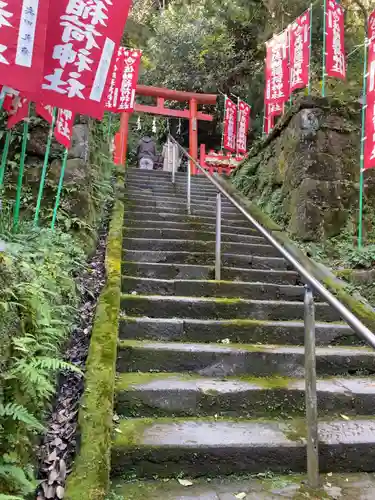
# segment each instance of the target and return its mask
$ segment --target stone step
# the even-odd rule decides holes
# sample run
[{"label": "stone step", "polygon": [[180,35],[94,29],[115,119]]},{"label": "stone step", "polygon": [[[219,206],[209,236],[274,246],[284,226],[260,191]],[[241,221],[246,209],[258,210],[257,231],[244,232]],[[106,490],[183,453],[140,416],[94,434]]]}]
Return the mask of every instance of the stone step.
[{"label": "stone step", "polygon": [[[215,225],[216,217],[212,216],[205,216],[193,215],[189,216],[186,214],[167,213],[162,211],[136,210],[131,209],[130,213],[126,212],[125,219],[125,223],[128,224],[128,219],[130,220],[162,221],[184,223],[191,223],[210,224]],[[238,215],[234,219],[232,216],[223,218],[223,225],[232,225],[237,226],[249,223],[243,216],[242,220]]]},{"label": "stone step", "polygon": [[240,297],[244,299],[303,301],[305,292],[304,287],[300,286],[284,285],[280,285],[265,283],[236,282],[226,281],[186,280],[170,280],[150,278],[139,278],[128,275],[124,275],[122,279],[122,292],[127,294],[152,295],[194,297]]},{"label": "stone step", "polygon": [[[241,299],[181,297],[153,296],[122,295],[121,306],[124,313],[129,316],[140,316],[163,318],[219,319],[233,319],[276,320],[285,321],[303,318],[304,314],[304,303],[300,302],[280,300],[249,300]],[[327,304],[323,303],[316,303],[315,307],[317,319],[321,321],[339,321],[340,319],[336,311]]]},{"label": "stone step", "polygon": [[[127,188],[127,192],[136,192],[140,194],[154,194],[160,196],[167,196],[175,194],[185,195],[186,197],[187,191],[187,187],[184,185],[174,185],[166,183],[164,184],[160,183],[152,185],[151,183],[145,183],[132,181],[127,183],[126,190]],[[211,187],[201,186],[197,184],[192,184],[191,189],[191,195],[194,196],[195,194],[200,195],[216,195],[217,189],[213,186]]]},{"label": "stone step", "polygon": [[[159,170],[149,171],[137,169],[130,169],[127,173],[127,179],[139,179],[143,180],[147,179],[151,181],[157,182],[159,181],[164,182],[172,180],[172,173]],[[196,175],[191,177],[192,182],[211,183],[204,175]],[[176,182],[186,181],[187,177],[187,172],[183,172],[177,171],[175,175]]]},{"label": "stone step", "polygon": [[[119,337],[123,339],[175,342],[221,343],[225,345],[228,342],[234,343],[298,345],[304,345],[305,330],[303,321],[266,321],[244,320],[208,320],[149,318],[129,317],[123,316],[120,320]],[[346,324],[338,323],[322,323],[316,322],[316,342],[318,346],[333,345],[357,345],[361,343],[358,337]]]},{"label": "stone step", "polygon": [[[116,383],[115,410],[118,415],[129,417],[208,417],[227,417],[266,418],[282,416],[286,417],[297,416],[303,417],[305,413],[305,381],[301,379],[292,379],[279,377],[257,378],[209,378],[177,374],[143,373],[124,373],[119,376]],[[344,414],[351,417],[358,415],[373,415],[375,411],[375,384],[372,378],[332,378],[317,380],[318,411],[320,416]]]},{"label": "stone step", "polygon": [[[124,249],[124,260],[129,261],[155,263],[178,264],[188,264],[209,265],[213,266],[215,263],[215,254],[207,252],[169,251],[152,251]],[[231,267],[253,269],[267,269],[282,270],[289,269],[290,266],[285,259],[276,257],[270,257],[254,256],[224,253],[222,256],[222,265],[225,267]]]},{"label": "stone step", "polygon": [[[151,199],[155,202],[169,202],[180,203],[186,204],[186,198],[185,194],[175,194],[167,198],[163,196],[153,195]],[[203,203],[205,202],[216,205],[216,193],[209,195],[196,195],[191,197],[191,203]],[[149,200],[151,195],[134,192],[128,192],[126,198],[127,200],[136,201]],[[222,206],[229,206],[233,207],[232,203],[224,197],[222,200]]]},{"label": "stone step", "polygon": [[[181,239],[190,240],[215,241],[215,232],[207,232],[197,228],[196,230],[192,229],[187,230],[171,229],[143,228],[125,227],[124,229],[125,237],[133,238],[166,239],[171,239],[176,240]],[[257,244],[263,245],[266,244],[265,238],[253,235],[247,235],[225,232],[222,229],[221,238],[221,242],[233,242]]]},{"label": "stone step", "polygon": [[[151,195],[147,201],[142,200],[130,201],[125,201],[126,208],[135,210],[142,209],[146,209],[151,210],[156,209],[162,211],[166,213],[186,213],[186,203],[176,203],[164,201],[165,202],[157,202],[153,201]],[[217,214],[216,213],[216,205],[207,202],[199,203],[192,203],[191,206],[196,211],[205,211],[209,212],[213,215]],[[238,210],[234,207],[230,206],[224,206],[222,209],[223,216],[228,215],[235,215],[240,214]]]},{"label": "stone step", "polygon": [[[124,419],[119,422],[112,449],[112,475],[122,475],[130,470],[137,477],[171,477],[183,474],[189,477],[204,476],[220,476],[232,474],[259,473],[267,471],[278,473],[290,471],[301,472],[306,470],[306,431],[303,418],[291,421],[267,420],[262,421],[250,420],[235,421],[231,420],[165,419]],[[375,422],[372,418],[347,421],[340,419],[319,422],[319,463],[321,472],[366,471],[373,471],[375,456]]]},{"label": "stone step", "polygon": [[[215,241],[206,241],[182,239],[168,239],[134,238],[125,237],[123,241],[124,248],[131,250],[147,250],[151,248],[155,251],[196,252],[215,252]],[[228,253],[235,254],[252,256],[275,257],[279,256],[278,250],[271,245],[233,242],[227,242],[223,241],[221,247],[223,253]]]},{"label": "stone step", "polygon": [[[211,377],[220,377],[250,375],[260,377],[280,376],[298,378],[304,378],[305,371],[304,364],[304,346],[295,346],[240,344],[198,344],[151,342],[146,342],[130,340],[120,340],[118,347],[117,372],[167,372],[171,373],[186,372],[197,373],[202,376]],[[375,373],[375,350],[366,347],[340,346],[341,347],[317,347],[316,351],[317,373],[321,376],[344,376],[350,375],[370,376]]]},{"label": "stone step", "polygon": [[[181,231],[185,231],[194,230],[213,233],[215,232],[215,224],[202,224],[196,221],[188,222],[178,222],[163,220],[152,220],[148,221],[135,219],[130,219],[126,217],[125,225],[129,227],[143,229],[167,229]],[[249,227],[242,226],[224,225],[222,223],[222,232],[225,233],[238,234],[252,236],[256,236],[260,234],[257,231],[251,227],[249,222]]]},{"label": "stone step", "polygon": [[[120,478],[114,478],[112,489],[113,496],[126,500],[236,500],[240,498],[247,500],[277,500],[296,499],[305,500],[311,497],[311,493],[307,485],[307,474],[295,474],[276,475],[265,470],[263,474],[242,477],[232,476],[213,478],[194,478],[190,487],[182,486],[175,478],[167,479],[136,481],[132,480],[126,481]],[[320,474],[320,483],[324,487],[317,493],[319,498],[346,500],[371,500],[375,498],[375,478],[373,474],[363,473],[351,473],[333,474],[327,471],[327,474]]]},{"label": "stone step", "polygon": [[[123,272],[129,276],[144,278],[171,279],[184,279],[191,280],[195,279],[208,280],[213,280],[215,275],[215,271],[213,266],[203,266],[184,264],[173,264],[142,262],[135,262],[123,261]],[[297,273],[292,271],[280,270],[244,269],[239,268],[223,267],[221,270],[221,276],[223,280],[230,281],[238,281],[245,280],[246,282],[296,285],[300,283]]]}]

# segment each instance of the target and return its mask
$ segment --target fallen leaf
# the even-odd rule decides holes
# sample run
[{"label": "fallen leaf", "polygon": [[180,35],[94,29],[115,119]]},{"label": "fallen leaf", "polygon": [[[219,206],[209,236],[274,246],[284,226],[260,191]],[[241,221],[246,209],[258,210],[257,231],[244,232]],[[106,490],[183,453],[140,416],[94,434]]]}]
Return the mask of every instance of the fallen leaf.
[{"label": "fallen leaf", "polygon": [[56,489],[56,495],[59,499],[63,499],[65,491],[63,487],[62,486],[58,486]]},{"label": "fallen leaf", "polygon": [[236,499],[241,500],[245,499],[247,495],[245,492],[240,492],[242,493],[239,493],[236,495],[235,496]]},{"label": "fallen leaf", "polygon": [[223,344],[230,344],[230,339],[228,338],[224,339],[222,341]]},{"label": "fallen leaf", "polygon": [[343,414],[339,415],[342,416],[340,417],[347,421],[351,420],[350,419],[349,417]]},{"label": "fallen leaf", "polygon": [[114,432],[121,433],[122,433],[121,429],[117,428],[113,429],[116,431]]},{"label": "fallen leaf", "polygon": [[191,481],[182,479],[178,479],[178,481],[182,486],[187,487],[191,486],[194,484]]},{"label": "fallen leaf", "polygon": [[331,477],[333,474],[334,473],[331,472],[327,473],[327,476]]}]

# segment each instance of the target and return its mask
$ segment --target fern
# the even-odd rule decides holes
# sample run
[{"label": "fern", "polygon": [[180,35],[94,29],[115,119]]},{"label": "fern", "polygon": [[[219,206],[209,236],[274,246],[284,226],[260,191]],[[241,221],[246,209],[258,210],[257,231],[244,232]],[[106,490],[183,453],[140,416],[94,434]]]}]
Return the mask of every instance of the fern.
[{"label": "fern", "polygon": [[22,422],[28,426],[32,429],[42,431],[44,430],[44,426],[24,407],[15,403],[9,403],[4,405],[0,402],[0,417],[7,418],[16,421]]},{"label": "fern", "polygon": [[0,464],[0,476],[7,480],[11,484],[16,485],[18,490],[24,494],[28,494],[34,492],[37,485],[36,481],[28,479],[25,472],[22,468],[15,465]]},{"label": "fern", "polygon": [[1,494],[0,492],[0,500],[24,500],[24,498],[19,496],[9,495]]}]

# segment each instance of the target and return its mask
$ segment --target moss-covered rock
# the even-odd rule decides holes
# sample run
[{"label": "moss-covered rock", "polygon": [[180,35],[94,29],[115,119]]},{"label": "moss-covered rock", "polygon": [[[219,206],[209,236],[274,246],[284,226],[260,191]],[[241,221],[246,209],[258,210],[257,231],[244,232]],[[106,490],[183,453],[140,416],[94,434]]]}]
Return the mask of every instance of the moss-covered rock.
[{"label": "moss-covered rock", "polygon": [[80,500],[84,497],[93,500],[104,499],[109,489],[110,451],[114,391],[116,367],[117,344],[121,289],[121,268],[122,234],[124,207],[121,201],[117,200],[114,209],[108,237],[106,260],[107,281],[99,297],[90,346],[86,369],[86,379],[84,395],[79,416],[79,423],[81,439],[81,444],[73,472],[69,479],[67,487],[66,498],[72,500]]}]

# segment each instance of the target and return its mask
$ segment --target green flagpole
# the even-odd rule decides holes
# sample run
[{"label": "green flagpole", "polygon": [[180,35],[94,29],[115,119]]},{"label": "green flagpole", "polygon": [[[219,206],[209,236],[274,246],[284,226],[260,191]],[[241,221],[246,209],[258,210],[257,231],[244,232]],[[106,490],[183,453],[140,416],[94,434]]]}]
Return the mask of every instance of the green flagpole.
[{"label": "green flagpole", "polygon": [[323,49],[322,78],[322,97],[325,97],[325,89],[326,69],[326,0],[324,0],[323,10],[324,8],[323,17]]},{"label": "green flagpole", "polygon": [[6,134],[5,142],[1,160],[0,175],[0,191],[2,190],[4,181],[4,177],[6,168],[9,149],[11,138],[11,130],[8,130]]},{"label": "green flagpole", "polygon": [[42,171],[40,182],[38,195],[35,213],[34,220],[34,226],[38,225],[41,204],[45,182],[46,175],[49,162],[49,157],[53,135],[54,128],[56,120],[57,108],[53,108],[52,122],[50,126],[48,138],[47,142]]},{"label": "green flagpole", "polygon": [[57,217],[57,214],[59,206],[61,195],[62,190],[65,171],[66,166],[68,157],[68,148],[66,148],[64,154],[60,177],[57,191],[56,198],[51,225],[51,229],[54,230]]},{"label": "green flagpole", "polygon": [[21,201],[22,188],[24,169],[26,154],[26,150],[28,139],[29,120],[31,108],[31,104],[29,102],[28,109],[28,114],[24,121],[23,136],[21,153],[19,171],[17,186],[16,198],[13,219],[13,229],[17,229],[19,222],[20,207]]},{"label": "green flagpole", "polygon": [[313,10],[313,5],[311,2],[310,7],[310,35],[309,54],[309,74],[308,91],[308,95],[312,94],[311,93],[311,78],[312,70],[311,72],[312,62],[312,41],[313,21],[313,16],[312,18]]},{"label": "green flagpole", "polygon": [[368,45],[368,40],[366,35],[364,47],[364,58],[363,81],[362,111],[361,112],[361,135],[360,158],[360,181],[359,204],[358,234],[358,248],[362,248],[363,238],[363,205],[364,183],[364,157],[365,139],[366,141],[365,132],[365,125],[367,102],[367,67]]}]

